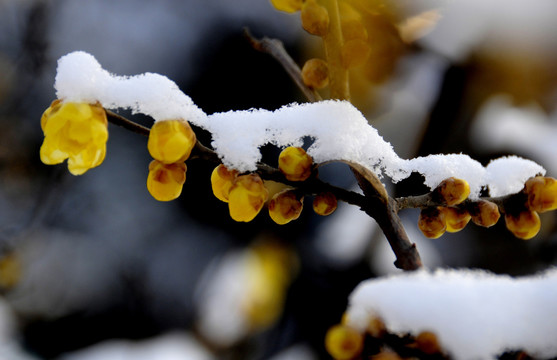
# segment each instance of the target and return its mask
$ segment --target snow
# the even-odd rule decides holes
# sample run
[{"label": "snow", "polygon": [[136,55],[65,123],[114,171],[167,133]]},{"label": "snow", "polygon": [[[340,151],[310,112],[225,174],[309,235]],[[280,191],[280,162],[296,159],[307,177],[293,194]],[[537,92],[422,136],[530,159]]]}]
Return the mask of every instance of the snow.
[{"label": "snow", "polygon": [[60,360],[155,360],[159,359],[172,360],[210,360],[215,358],[191,334],[177,332],[166,334],[153,338],[136,342],[127,340],[111,340],[74,352],[63,355]]},{"label": "snow", "polygon": [[432,273],[426,270],[364,281],[354,290],[349,299],[348,316],[349,325],[364,331],[372,315],[381,318],[391,332],[401,334],[410,333],[415,335],[423,331],[435,332],[443,349],[456,359],[491,359],[506,351],[520,349],[537,358],[549,358],[557,355],[557,306],[557,268],[552,268],[544,273],[533,276],[518,278],[476,270],[438,270]]},{"label": "snow", "polygon": [[206,116],[193,102],[190,97],[181,92],[176,84],[164,76],[152,73],[145,73],[140,75],[127,77],[114,75],[103,69],[96,59],[90,54],[80,51],[76,51],[61,57],[58,61],[57,74],[55,80],[55,86],[57,97],[63,100],[79,102],[99,102],[106,108],[112,109],[121,108],[129,108],[135,113],[141,113],[153,117],[155,121],[182,118],[195,123],[201,122]]},{"label": "snow", "polygon": [[249,295],[250,285],[248,279],[249,275],[246,263],[251,254],[243,252],[234,252],[228,254],[218,262],[212,263],[200,282],[200,288],[197,292],[196,300],[198,313],[197,328],[199,332],[213,343],[223,347],[231,346],[246,336],[249,332],[249,321],[242,309],[245,297]]},{"label": "snow", "polygon": [[[443,180],[452,176],[466,180],[470,185],[472,198],[478,198],[482,189],[487,186],[500,196],[522,190],[521,184],[528,178],[546,172],[539,164],[515,157],[498,159],[496,165],[485,167],[465,154],[433,155],[406,160],[399,157],[394,150],[367,121],[361,112],[348,102],[332,100],[306,104],[291,104],[274,111],[258,109],[217,113],[208,116],[194,104],[190,97],[181,92],[176,84],[162,75],[148,73],[127,77],[113,75],[103,69],[93,56],[84,52],[73,52],[59,59],[55,87],[59,98],[68,101],[100,102],[104,107],[112,109],[125,108],[151,116],[156,121],[177,118],[182,118],[211,132],[213,148],[226,166],[243,172],[256,170],[257,164],[261,159],[260,147],[268,143],[280,146],[301,146],[306,137],[314,140],[307,150],[316,163],[338,160],[348,160],[359,164],[373,171],[381,178],[384,174],[397,182],[407,177],[414,171],[424,175],[426,185],[433,189]],[[514,169],[502,176],[496,172],[505,167]]]}]

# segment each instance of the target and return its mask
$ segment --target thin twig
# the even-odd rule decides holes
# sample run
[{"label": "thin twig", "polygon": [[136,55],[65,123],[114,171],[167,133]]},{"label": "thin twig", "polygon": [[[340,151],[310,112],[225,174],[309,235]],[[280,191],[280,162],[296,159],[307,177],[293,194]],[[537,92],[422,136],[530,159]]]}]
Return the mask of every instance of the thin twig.
[{"label": "thin twig", "polygon": [[[521,211],[527,208],[527,194],[523,191],[518,191],[520,192],[497,197],[481,197],[477,200],[468,199],[457,205],[453,205],[452,207],[470,210],[472,208],[474,203],[480,200],[492,202],[498,206],[500,212],[504,213]],[[432,195],[433,191],[425,194],[416,196],[401,197],[393,199],[394,207],[397,212],[404,209],[413,208],[423,209],[432,207],[447,206],[447,204],[442,200],[437,200]]]},{"label": "thin twig", "polygon": [[150,131],[150,129],[144,126],[134,122],[124,117],[109,110],[105,109],[107,116],[108,121],[116,125],[124,128],[133,132],[141,135],[148,136]]},{"label": "thin twig", "polygon": [[257,39],[253,37],[247,28],[244,29],[244,34],[254,49],[272,56],[278,61],[298,87],[304,94],[307,99],[311,102],[321,101],[322,99],[320,95],[315,90],[310,88],[304,84],[299,66],[292,59],[285,49],[283,44],[280,40],[264,37],[261,39]]}]

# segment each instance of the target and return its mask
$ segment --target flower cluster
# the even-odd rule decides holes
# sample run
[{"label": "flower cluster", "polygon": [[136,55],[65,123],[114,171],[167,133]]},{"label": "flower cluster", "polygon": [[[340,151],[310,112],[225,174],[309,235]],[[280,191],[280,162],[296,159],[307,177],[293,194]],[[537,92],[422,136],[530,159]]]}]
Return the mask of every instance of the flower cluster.
[{"label": "flower cluster", "polygon": [[147,147],[154,160],[150,163],[147,183],[147,187],[151,195],[156,199],[160,201],[168,201],[176,199],[181,194],[183,185],[186,179],[186,172],[187,168],[184,161],[189,158],[190,154],[196,143],[196,136],[191,127],[185,120],[176,119],[156,122],[150,130]]},{"label": "flower cluster", "polygon": [[[98,103],[93,104],[85,103],[67,102],[57,99],[44,112],[41,119],[41,126],[45,137],[40,150],[41,161],[49,165],[58,164],[67,159],[69,172],[75,175],[82,175],[89,169],[99,166],[104,160],[106,153],[106,144],[108,139],[107,116],[103,107]],[[155,123],[149,133],[148,148],[149,152],[154,159],[149,165],[149,172],[147,180],[147,187],[152,196],[159,201],[167,201],[175,199],[180,195],[186,178],[186,165],[184,161],[189,157],[196,142],[196,136],[188,123],[184,120],[168,120]]]},{"label": "flower cluster", "polygon": [[526,240],[530,239],[537,235],[541,227],[541,221],[538,214],[557,209],[557,180],[547,177],[537,176],[527,180],[522,191],[517,194],[512,195],[500,201],[500,205],[488,200],[482,199],[465,202],[469,194],[469,187],[465,180],[451,178],[442,182],[431,194],[433,200],[444,205],[426,207],[421,210],[418,222],[418,227],[427,238],[439,238],[445,231],[456,232],[461,230],[471,221],[482,227],[490,227],[496,224],[503,211],[506,228],[518,238]]},{"label": "flower cluster", "polygon": [[[340,324],[333,325],[326,333],[325,342],[326,351],[336,360],[346,360],[362,358],[368,358],[378,360],[403,360],[395,351],[378,345],[390,336],[391,346],[395,345],[402,348],[405,353],[411,354],[419,358],[430,356],[436,356],[442,358],[443,352],[436,335],[432,332],[428,331],[421,332],[414,336],[408,336],[401,341],[395,342],[395,335],[390,334],[382,320],[376,317],[372,317],[366,328],[362,331],[349,325],[348,316],[345,314]],[[376,346],[363,346],[369,338],[369,343],[376,343]]]},{"label": "flower cluster", "polygon": [[[278,184],[272,181],[263,181],[257,173],[240,174],[235,170],[228,169],[221,163],[212,171],[211,182],[213,193],[219,200],[228,203],[229,211],[231,218],[240,222],[248,222],[254,219],[267,202],[269,214],[272,220],[278,224],[283,225],[300,217],[303,207],[303,195],[294,188],[283,184]],[[301,147],[287,147],[280,153],[278,161],[280,171],[286,180],[293,182],[299,182],[307,180],[312,175],[313,163],[312,159]],[[319,215],[330,215],[336,208],[336,199],[332,193],[325,193],[315,195],[313,208]]]}]

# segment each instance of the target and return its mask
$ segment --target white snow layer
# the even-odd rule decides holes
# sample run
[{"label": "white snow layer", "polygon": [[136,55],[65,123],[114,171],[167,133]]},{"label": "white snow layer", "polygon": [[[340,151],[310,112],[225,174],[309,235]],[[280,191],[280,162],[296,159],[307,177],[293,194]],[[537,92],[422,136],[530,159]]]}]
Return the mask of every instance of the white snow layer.
[{"label": "white snow layer", "polygon": [[[112,75],[101,67],[93,56],[84,52],[73,52],[59,59],[55,86],[58,98],[68,101],[99,102],[106,108],[129,108],[136,112],[151,116],[156,121],[168,119],[182,118],[211,132],[213,140],[212,146],[227,167],[243,171],[253,171],[261,158],[260,147],[268,143],[280,146],[301,146],[305,137],[314,140],[308,151],[316,163],[334,160],[349,160],[372,170],[379,176],[386,175],[396,182],[408,177],[413,171],[424,175],[426,185],[433,189],[443,180],[452,176],[466,180],[470,185],[472,198],[477,198],[483,186],[489,187],[492,197],[520,191],[527,178],[546,172],[541,166],[529,160],[513,157],[497,159],[496,166],[484,167],[478,162],[463,154],[433,155],[406,160],[400,158],[391,147],[367,121],[360,111],[347,101],[326,101],[304,104],[292,104],[273,111],[256,109],[218,113],[208,116],[194,104],[190,97],[181,92],[176,84],[162,75],[150,73],[127,77]],[[500,169],[506,169],[504,175],[499,174]]]},{"label": "white snow layer", "polygon": [[380,317],[390,331],[401,334],[410,333],[415,335],[423,331],[431,331],[435,333],[443,349],[456,359],[489,359],[511,350],[523,350],[536,358],[549,358],[557,355],[557,267],[540,275],[518,278],[474,270],[438,270],[432,273],[426,270],[383,278],[364,281],[354,290],[349,299],[348,316],[349,325],[364,331],[372,316]]}]

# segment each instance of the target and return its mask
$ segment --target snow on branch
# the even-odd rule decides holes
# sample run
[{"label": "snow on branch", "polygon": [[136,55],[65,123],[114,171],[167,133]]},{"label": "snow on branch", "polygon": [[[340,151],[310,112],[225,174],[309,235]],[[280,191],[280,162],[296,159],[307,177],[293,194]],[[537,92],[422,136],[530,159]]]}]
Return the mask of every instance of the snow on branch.
[{"label": "snow on branch", "polygon": [[540,275],[518,278],[474,270],[438,270],[434,272],[424,271],[411,272],[385,278],[364,281],[351,293],[348,310],[348,325],[364,332],[372,317],[379,317],[391,332],[402,334],[429,331],[435,333],[443,349],[456,359],[485,359],[494,358],[506,351],[523,350],[534,357],[547,358],[557,355],[557,269],[554,268]]},{"label": "snow on branch", "polygon": [[373,171],[380,177],[384,175],[397,182],[416,172],[424,174],[426,185],[433,189],[444,179],[454,177],[466,180],[470,186],[472,199],[478,198],[483,187],[489,187],[491,196],[502,196],[520,191],[528,178],[546,173],[541,166],[531,161],[513,156],[495,160],[486,167],[464,154],[434,155],[406,160],[399,157],[392,148],[367,121],[361,112],[347,101],[325,101],[308,104],[292,104],[273,111],[255,109],[244,111],[232,111],[207,115],[194,104],[190,97],[184,94],[175,83],[162,75],[150,73],[127,77],[113,75],[103,69],[93,56],[84,52],[73,52],[59,59],[55,87],[61,100],[80,102],[99,102],[107,109],[127,108],[153,117],[155,121],[182,118],[212,133],[212,146],[226,166],[241,171],[254,171],[261,156],[260,147],[268,143],[280,146],[300,146],[306,137],[314,140],[308,151],[317,163],[338,160],[344,160],[357,163]]}]

